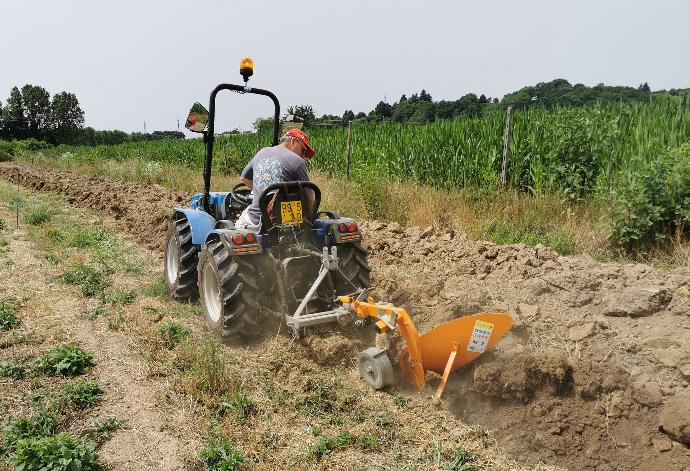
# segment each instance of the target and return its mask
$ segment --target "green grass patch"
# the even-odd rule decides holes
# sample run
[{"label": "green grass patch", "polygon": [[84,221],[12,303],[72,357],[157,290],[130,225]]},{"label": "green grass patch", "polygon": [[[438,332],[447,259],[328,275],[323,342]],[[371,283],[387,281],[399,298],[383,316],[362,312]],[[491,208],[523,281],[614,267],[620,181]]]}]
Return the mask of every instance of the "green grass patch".
[{"label": "green grass patch", "polygon": [[320,461],[327,456],[336,451],[344,449],[352,446],[356,446],[365,450],[379,450],[381,446],[379,439],[374,436],[365,434],[360,436],[355,435],[347,431],[343,431],[334,436],[320,436],[311,449],[310,454]]},{"label": "green grass patch", "polygon": [[104,290],[109,286],[110,282],[109,274],[104,271],[100,270],[88,265],[79,265],[69,269],[62,274],[59,279],[63,282],[67,284],[78,286],[86,297],[94,297],[103,294]]},{"label": "green grass patch", "polygon": [[142,292],[144,295],[153,297],[166,298],[169,296],[164,275],[161,275],[152,282],[144,287],[143,286]]},{"label": "green grass patch", "polygon": [[115,289],[108,292],[104,293],[103,300],[105,302],[121,306],[132,304],[136,298],[137,294],[134,290],[127,290]]},{"label": "green grass patch", "polygon": [[21,319],[15,314],[13,306],[8,302],[4,301],[0,301],[0,331],[6,331],[11,329],[15,327],[21,323]]},{"label": "green grass patch", "polygon": [[55,254],[46,254],[44,257],[46,261],[53,265],[57,265],[61,263],[61,260],[59,256]]},{"label": "green grass patch", "polygon": [[550,247],[557,251],[561,255],[569,255],[574,254],[576,250],[576,246],[573,240],[573,234],[563,228],[534,225],[529,221],[522,220],[517,224],[511,224],[502,220],[493,220],[482,228],[478,238],[487,239],[497,244],[514,244],[521,243],[531,247],[540,244]]},{"label": "green grass patch", "polygon": [[77,409],[85,409],[95,407],[100,403],[103,392],[102,388],[96,381],[81,379],[72,383],[68,383],[63,386],[60,392],[58,401],[62,405]]},{"label": "green grass patch", "polygon": [[169,349],[173,348],[181,342],[184,338],[188,336],[189,332],[187,328],[181,324],[166,318],[166,321],[161,322],[157,328],[157,332],[165,347]]},{"label": "green grass patch", "polygon": [[4,219],[0,219],[0,231],[6,230],[8,226],[6,221]]},{"label": "green grass patch", "polygon": [[476,470],[480,468],[477,457],[470,453],[460,449],[456,451],[454,458],[443,467],[444,470],[457,471],[471,471]]},{"label": "green grass patch", "polygon": [[33,437],[20,440],[17,444],[15,453],[11,460],[17,470],[24,471],[85,471],[96,470],[100,468],[94,444],[86,444],[78,442],[70,433],[62,433],[51,437]]},{"label": "green grass patch", "polygon": [[199,455],[200,459],[209,471],[232,471],[237,470],[244,461],[244,456],[241,451],[234,447],[232,443],[225,437],[211,437],[205,442],[204,446]]},{"label": "green grass patch", "polygon": [[333,420],[337,420],[338,415],[347,412],[354,412],[359,398],[359,396],[355,390],[345,387],[338,378],[310,378],[305,385],[305,393],[300,395],[295,398],[297,405],[304,409],[308,414],[314,416],[327,417]]},{"label": "green grass patch", "polygon": [[80,315],[80,317],[89,320],[94,320],[101,317],[107,316],[108,312],[105,306],[101,306],[88,310]]},{"label": "green grass patch", "polygon": [[44,206],[40,206],[30,211],[25,214],[24,218],[25,222],[31,225],[35,226],[39,226],[47,223],[51,221],[56,214],[54,210],[48,207]]},{"label": "green grass patch", "polygon": [[93,248],[105,245],[111,245],[114,241],[114,236],[107,230],[100,226],[87,227],[81,226],[76,226],[67,233],[66,240],[68,246],[78,248]]},{"label": "green grass patch", "polygon": [[50,351],[38,357],[33,364],[32,370],[37,373],[52,375],[74,376],[85,373],[89,367],[93,365],[93,354],[85,351],[73,343],[56,347]]}]

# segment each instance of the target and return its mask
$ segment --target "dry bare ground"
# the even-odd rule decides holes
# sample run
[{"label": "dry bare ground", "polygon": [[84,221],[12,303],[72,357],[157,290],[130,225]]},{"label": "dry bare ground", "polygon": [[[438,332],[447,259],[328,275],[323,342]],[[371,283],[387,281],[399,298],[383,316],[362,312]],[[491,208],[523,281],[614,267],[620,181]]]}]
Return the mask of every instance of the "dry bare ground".
[{"label": "dry bare ground", "polygon": [[[309,382],[339,365],[343,383],[390,412],[397,428],[414,431],[413,445],[399,449],[396,456],[353,448],[335,453],[319,463],[321,467],[402,466],[404,453],[418,458],[437,445],[446,457],[455,444],[479,453],[497,469],[519,469],[506,461],[462,423],[486,425],[511,457],[529,467],[541,461],[571,469],[662,469],[677,470],[690,469],[690,399],[687,392],[690,375],[690,269],[684,268],[662,272],[640,264],[600,263],[588,257],[561,257],[545,247],[503,246],[469,240],[463,233],[438,233],[430,228],[403,228],[396,224],[365,223],[363,227],[373,269],[373,282],[379,297],[407,308],[423,331],[460,315],[501,308],[513,314],[517,325],[495,350],[452,377],[440,412],[428,405],[428,392],[418,394],[402,391],[409,404],[398,411],[389,404],[399,391],[372,394],[362,387],[350,362],[364,341],[355,333],[315,335],[303,345],[293,345],[283,339],[269,340],[256,347],[225,347],[232,359],[244,368],[248,379],[252,370],[265,370],[296,395],[309,389]],[[144,247],[160,249],[169,211],[189,197],[159,187],[90,178],[28,165],[0,165],[0,176],[34,189],[62,192],[73,205],[99,210],[108,223]],[[263,466],[261,433],[285,434],[274,459],[295,466],[295,458],[310,442],[304,412],[279,406],[271,412],[277,424],[254,418],[249,431],[239,431],[237,437],[257,448],[249,452],[259,467]],[[369,434],[382,426],[366,421],[347,426],[356,433]],[[436,466],[427,462],[418,468]],[[184,419],[176,423],[184,430]]]}]

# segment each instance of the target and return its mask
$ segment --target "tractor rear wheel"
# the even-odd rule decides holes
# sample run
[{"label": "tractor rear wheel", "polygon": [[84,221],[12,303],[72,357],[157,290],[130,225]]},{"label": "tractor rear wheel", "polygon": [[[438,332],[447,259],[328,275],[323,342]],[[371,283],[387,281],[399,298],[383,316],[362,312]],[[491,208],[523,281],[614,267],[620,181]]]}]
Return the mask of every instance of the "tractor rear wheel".
[{"label": "tractor rear wheel", "polygon": [[260,306],[258,300],[258,290],[255,267],[246,256],[233,256],[222,242],[216,241],[205,244],[202,248],[199,255],[198,282],[200,299],[207,322],[225,336],[232,337],[255,334],[259,331],[260,323]]},{"label": "tractor rear wheel", "polygon": [[368,264],[367,259],[368,253],[363,249],[359,243],[348,243],[346,244],[339,244],[337,248],[340,265],[340,269],[332,273],[333,284],[337,295],[344,295],[351,294],[360,289],[370,287],[370,273],[371,269]]},{"label": "tractor rear wheel", "polygon": [[198,296],[197,277],[197,264],[199,247],[192,243],[191,228],[188,221],[184,216],[179,219],[173,220],[169,223],[166,239],[164,271],[167,290],[172,297],[179,300],[194,299]]}]

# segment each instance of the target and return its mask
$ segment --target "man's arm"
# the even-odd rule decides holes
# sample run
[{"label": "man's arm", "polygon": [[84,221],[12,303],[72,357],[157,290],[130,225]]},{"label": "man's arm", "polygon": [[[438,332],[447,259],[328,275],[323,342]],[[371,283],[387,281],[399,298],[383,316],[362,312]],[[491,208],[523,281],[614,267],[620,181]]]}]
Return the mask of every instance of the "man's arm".
[{"label": "man's arm", "polygon": [[[310,181],[309,178],[305,163],[302,161],[300,165],[295,169],[295,181]],[[311,210],[313,209],[315,204],[315,195],[312,189],[305,189],[305,194]]]},{"label": "man's arm", "polygon": [[241,181],[250,189],[253,189],[253,158],[243,170],[240,177]]}]

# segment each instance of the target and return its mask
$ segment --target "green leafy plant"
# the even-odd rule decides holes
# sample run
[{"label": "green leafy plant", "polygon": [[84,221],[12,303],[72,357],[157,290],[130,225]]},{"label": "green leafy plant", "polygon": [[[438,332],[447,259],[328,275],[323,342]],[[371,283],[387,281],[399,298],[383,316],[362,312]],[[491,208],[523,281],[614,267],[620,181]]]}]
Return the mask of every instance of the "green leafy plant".
[{"label": "green leafy plant", "polygon": [[49,352],[42,355],[36,359],[32,368],[34,372],[42,373],[52,375],[75,376],[84,373],[89,366],[93,365],[93,354],[83,350],[75,344],[69,344],[56,347]]},{"label": "green leafy plant", "polygon": [[102,388],[96,381],[81,379],[75,382],[66,384],[62,387],[59,398],[59,402],[63,405],[72,407],[78,409],[84,409],[94,407],[100,403],[103,392]]},{"label": "green leafy plant", "polygon": [[90,297],[101,295],[110,283],[108,274],[89,265],[79,265],[69,269],[60,276],[60,280],[67,284],[79,286],[84,295]]},{"label": "green leafy plant", "polygon": [[7,417],[3,423],[2,428],[2,438],[0,442],[0,454],[10,454],[15,450],[17,443],[23,439],[50,436],[54,433],[57,420],[55,413],[44,408],[39,408],[32,416],[28,417],[23,416]]},{"label": "green leafy plant", "polygon": [[16,380],[23,378],[26,372],[26,368],[19,362],[9,360],[11,361],[4,361],[0,362],[0,377],[8,377]]},{"label": "green leafy plant", "polygon": [[148,296],[166,298],[168,297],[168,293],[165,280],[164,275],[161,275],[148,285],[145,286],[142,290],[143,294]]},{"label": "green leafy plant", "polygon": [[127,419],[120,420],[114,417],[100,418],[102,417],[93,417],[91,421],[91,426],[84,431],[81,435],[85,438],[96,442],[97,443],[101,443],[107,440],[113,431],[123,427],[129,422]]},{"label": "green leafy plant", "polygon": [[15,453],[11,460],[17,470],[24,471],[85,471],[96,470],[100,468],[94,444],[80,444],[70,433],[62,433],[51,437],[33,437],[20,440],[17,444]]},{"label": "green leafy plant", "polygon": [[181,324],[169,319],[167,319],[158,326],[157,331],[165,347],[169,349],[173,348],[181,342],[189,333],[188,329]]},{"label": "green leafy plant", "polygon": [[443,469],[453,471],[472,471],[480,468],[477,462],[477,457],[474,455],[463,450],[459,449],[456,453],[455,457],[443,467]]},{"label": "green leafy plant", "polygon": [[40,206],[25,214],[25,221],[29,224],[37,226],[44,224],[51,221],[56,213],[50,208],[44,206]]},{"label": "green leafy plant", "polygon": [[612,193],[612,206],[609,223],[612,239],[620,246],[629,250],[645,249],[674,235],[690,235],[690,142],[678,148],[669,150],[652,159],[639,159],[635,164],[634,171],[621,172]]},{"label": "green leafy plant", "polygon": [[53,265],[58,265],[61,261],[60,257],[54,254],[46,254],[45,257],[46,261],[47,261]]},{"label": "green leafy plant", "polygon": [[0,231],[7,229],[7,224],[5,220],[1,219],[0,220]]},{"label": "green leafy plant", "polygon": [[204,447],[200,453],[200,458],[208,470],[213,471],[232,471],[237,470],[244,461],[244,457],[241,451],[235,448],[227,438],[223,437],[211,437],[205,442]]},{"label": "green leafy plant", "polygon": [[0,331],[4,331],[9,330],[14,327],[21,323],[21,319],[15,315],[14,310],[10,304],[4,301],[0,301]]},{"label": "green leafy plant", "polygon": [[321,436],[311,450],[312,455],[316,457],[317,460],[321,460],[333,452],[342,449],[346,448],[356,443],[356,437],[349,432],[343,431],[334,436]]},{"label": "green leafy plant", "polygon": [[244,424],[250,416],[254,415],[256,411],[256,403],[252,398],[246,395],[241,390],[232,394],[223,396],[219,404],[218,409],[219,413],[222,414],[229,412],[234,415],[236,421],[240,424]]},{"label": "green leafy plant", "polygon": [[125,290],[115,289],[111,291],[104,294],[103,299],[105,301],[117,305],[122,305],[122,306],[131,304],[135,300],[137,295],[135,291],[131,290]]}]

